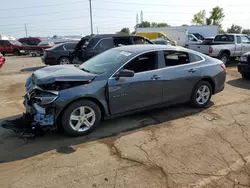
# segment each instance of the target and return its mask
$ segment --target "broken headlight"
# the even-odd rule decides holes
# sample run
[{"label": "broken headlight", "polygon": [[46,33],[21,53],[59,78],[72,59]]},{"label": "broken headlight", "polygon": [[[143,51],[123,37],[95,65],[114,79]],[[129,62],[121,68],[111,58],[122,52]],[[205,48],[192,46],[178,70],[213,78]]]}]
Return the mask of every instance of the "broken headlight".
[{"label": "broken headlight", "polygon": [[30,93],[30,99],[31,99],[33,103],[37,103],[39,105],[45,105],[49,104],[53,102],[57,99],[58,95],[58,92],[54,91],[46,91],[36,88],[38,89],[35,89],[32,93],[31,95]]}]

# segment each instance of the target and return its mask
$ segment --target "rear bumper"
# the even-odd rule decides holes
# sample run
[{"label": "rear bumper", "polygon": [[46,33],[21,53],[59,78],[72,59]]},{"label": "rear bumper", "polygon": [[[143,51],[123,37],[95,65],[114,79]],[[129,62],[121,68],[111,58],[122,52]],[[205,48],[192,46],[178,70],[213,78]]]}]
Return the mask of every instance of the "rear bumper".
[{"label": "rear bumper", "polygon": [[215,86],[214,90],[214,94],[216,94],[224,90],[225,86],[226,78],[226,72],[224,71],[220,73],[214,77]]},{"label": "rear bumper", "polygon": [[56,58],[49,58],[42,56],[41,55],[41,59],[44,64],[49,65],[57,65],[58,63]]},{"label": "rear bumper", "polygon": [[250,63],[246,64],[248,63],[243,63],[239,62],[237,66],[238,70],[238,72],[243,73],[250,73]]}]

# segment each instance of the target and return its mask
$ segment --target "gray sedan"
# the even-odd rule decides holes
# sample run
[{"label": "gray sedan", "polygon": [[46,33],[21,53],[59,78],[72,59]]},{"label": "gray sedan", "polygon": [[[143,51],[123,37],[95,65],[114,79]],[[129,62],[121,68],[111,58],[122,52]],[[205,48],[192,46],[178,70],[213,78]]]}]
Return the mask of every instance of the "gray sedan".
[{"label": "gray sedan", "polygon": [[61,125],[65,132],[73,136],[78,136],[88,133],[95,127],[99,125],[102,119],[130,114],[140,111],[163,106],[168,106],[173,104],[189,102],[193,107],[203,108],[209,103],[211,96],[223,90],[226,77],[225,67],[222,61],[212,58],[200,53],[179,47],[160,45],[135,45],[131,46],[125,46],[111,49],[94,57],[77,67],[72,65],[61,65],[43,68],[35,72],[27,79],[26,86],[27,92],[24,103],[26,107],[26,113],[32,118],[32,122],[37,126],[53,129]]}]

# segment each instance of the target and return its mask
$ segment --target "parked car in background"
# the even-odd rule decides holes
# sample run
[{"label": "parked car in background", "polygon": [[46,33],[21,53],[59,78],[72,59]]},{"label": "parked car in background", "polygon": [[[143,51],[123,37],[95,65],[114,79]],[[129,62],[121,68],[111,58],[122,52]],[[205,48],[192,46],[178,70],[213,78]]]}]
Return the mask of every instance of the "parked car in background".
[{"label": "parked car in background", "polygon": [[250,52],[246,52],[248,53],[243,54],[240,58],[239,62],[237,66],[238,70],[241,74],[243,78],[250,78]]},{"label": "parked car in background", "polygon": [[154,40],[150,40],[155,44],[168,45],[172,45],[170,41],[162,39],[156,39]]},{"label": "parked car in background", "polygon": [[1,51],[2,55],[9,54],[13,54],[17,56],[23,53],[24,53],[23,47],[21,43],[17,41],[9,40],[0,40],[0,53]]},{"label": "parked car in background", "polygon": [[230,60],[234,60],[250,50],[250,39],[246,36],[248,35],[240,34],[221,34],[216,36],[212,42],[213,43],[194,45],[189,45],[189,48],[203,53],[208,54],[212,57],[214,57],[222,60],[225,64],[229,63]]},{"label": "parked car in background", "polygon": [[233,60],[238,57],[239,57],[245,53],[250,51],[250,40],[246,35],[242,34],[223,34],[221,35],[217,35],[214,40],[212,45],[210,46],[209,51],[209,55],[220,59],[226,64],[231,60],[229,59]]},{"label": "parked car in background", "polygon": [[42,40],[42,38],[38,37],[27,37],[25,38],[19,38],[18,41],[24,45],[26,45],[37,46]]},{"label": "parked car in background", "polygon": [[189,49],[197,51],[207,55],[209,55],[209,51],[210,45],[214,44],[213,43],[214,37],[208,37],[210,38],[206,38],[201,42],[203,43],[197,44],[190,44],[188,47]]},{"label": "parked car in background", "polygon": [[53,48],[44,49],[43,53],[42,60],[46,65],[55,65],[62,64],[60,65],[67,64],[71,64],[72,62],[72,58],[71,54],[74,50],[75,47],[77,43],[75,42],[67,42],[69,43],[59,44],[52,47]]},{"label": "parked car in background", "polygon": [[192,34],[199,40],[203,40],[201,41],[205,40],[205,37],[203,36],[199,33],[190,33]]},{"label": "parked car in background", "polygon": [[81,63],[89,59],[94,56],[103,52],[109,49],[123,45],[145,44],[153,44],[151,41],[141,36],[127,35],[109,34],[106,34],[102,35],[92,35],[83,37],[76,46],[74,51],[72,54],[73,63],[76,64]]},{"label": "parked car in background", "polygon": [[185,45],[185,47],[189,47],[189,45],[194,44],[201,44],[202,42],[202,40],[200,40],[197,38],[192,34],[188,34],[187,37],[188,39]]},{"label": "parked car in background", "polygon": [[211,96],[223,90],[226,77],[225,66],[222,61],[210,57],[194,51],[189,50],[185,48],[166,45],[131,45],[111,49],[100,54],[90,59],[79,66],[69,65],[64,65],[50,66],[35,71],[26,81],[26,93],[24,103],[26,107],[26,113],[37,126],[55,128],[55,124],[62,127],[67,134],[74,136],[84,135],[100,124],[101,119],[109,118],[137,112],[157,107],[167,106],[172,104],[190,102],[194,107],[203,108],[209,103]]},{"label": "parked car in background", "polygon": [[0,53],[0,68],[4,65],[5,61],[5,60],[4,56]]}]

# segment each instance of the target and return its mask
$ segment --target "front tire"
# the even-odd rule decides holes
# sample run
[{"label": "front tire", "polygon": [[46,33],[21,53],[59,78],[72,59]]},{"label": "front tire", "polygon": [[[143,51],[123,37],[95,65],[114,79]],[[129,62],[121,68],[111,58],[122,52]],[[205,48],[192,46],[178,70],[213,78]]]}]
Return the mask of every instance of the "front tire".
[{"label": "front tire", "polygon": [[203,108],[207,106],[210,101],[212,94],[212,87],[210,83],[206,81],[199,81],[194,88],[192,94],[190,102],[193,107],[199,108]]},{"label": "front tire", "polygon": [[98,105],[95,103],[91,101],[87,100],[82,100],[74,102],[69,106],[67,108],[62,115],[61,123],[65,133],[71,136],[81,136],[87,134],[92,131],[95,127],[99,125],[101,120],[101,111]]}]

